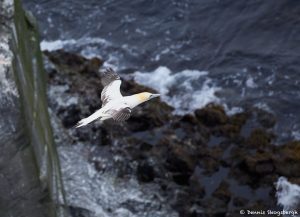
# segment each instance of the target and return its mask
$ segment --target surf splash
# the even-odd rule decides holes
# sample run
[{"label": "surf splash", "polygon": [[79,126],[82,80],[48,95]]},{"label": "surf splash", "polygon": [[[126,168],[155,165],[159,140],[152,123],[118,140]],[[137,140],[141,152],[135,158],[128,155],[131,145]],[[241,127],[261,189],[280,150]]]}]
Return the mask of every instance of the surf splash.
[{"label": "surf splash", "polygon": [[299,210],[300,204],[300,186],[295,184],[290,183],[285,177],[280,177],[277,182],[276,185],[276,190],[277,204],[283,207],[283,210],[289,211],[294,210]]},{"label": "surf splash", "polygon": [[[160,66],[152,72],[142,72],[138,71],[133,74],[135,81],[139,83],[152,88],[158,91],[161,95],[161,99],[167,103],[171,106],[175,108],[175,113],[180,115],[192,112],[196,109],[201,108],[208,104],[214,102],[219,104],[220,99],[214,94],[222,88],[216,86],[212,80],[208,75],[209,73],[206,71],[190,70],[187,69],[179,72],[174,73],[168,68],[164,66]],[[202,88],[195,88],[199,86]]]}]

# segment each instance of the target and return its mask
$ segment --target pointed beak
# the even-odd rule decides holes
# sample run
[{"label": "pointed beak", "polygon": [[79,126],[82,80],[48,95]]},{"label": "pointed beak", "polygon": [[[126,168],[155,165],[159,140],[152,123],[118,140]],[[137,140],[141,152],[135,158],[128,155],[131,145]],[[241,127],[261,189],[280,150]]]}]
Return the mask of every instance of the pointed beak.
[{"label": "pointed beak", "polygon": [[153,98],[159,97],[161,95],[159,94],[152,94],[151,96],[151,100]]}]

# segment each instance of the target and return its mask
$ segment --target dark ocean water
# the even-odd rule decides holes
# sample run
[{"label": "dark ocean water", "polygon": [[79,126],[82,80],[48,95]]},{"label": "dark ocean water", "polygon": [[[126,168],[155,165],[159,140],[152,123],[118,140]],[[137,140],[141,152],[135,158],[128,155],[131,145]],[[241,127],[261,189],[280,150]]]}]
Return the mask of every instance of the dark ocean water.
[{"label": "dark ocean water", "polygon": [[37,17],[43,41],[42,48],[47,49],[63,48],[81,53],[86,56],[100,56],[124,74],[137,71],[148,73],[138,77],[141,82],[154,87],[161,91],[166,95],[165,99],[183,113],[211,102],[218,102],[226,105],[229,112],[233,112],[242,109],[256,107],[262,108],[275,114],[278,120],[275,130],[280,134],[279,143],[292,139],[300,139],[300,86],[300,1],[294,0],[276,0],[270,1],[254,0],[250,1],[244,0],[166,0],[162,1],[154,0],[122,0],[117,1],[109,0],[91,0],[87,1],[75,0],[24,0],[25,7]]}]

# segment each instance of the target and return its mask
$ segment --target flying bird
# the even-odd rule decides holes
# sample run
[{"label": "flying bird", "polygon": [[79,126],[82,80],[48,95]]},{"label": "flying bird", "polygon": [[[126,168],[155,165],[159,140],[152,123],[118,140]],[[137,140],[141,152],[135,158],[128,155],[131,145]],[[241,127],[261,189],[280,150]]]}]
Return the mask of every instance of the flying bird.
[{"label": "flying bird", "polygon": [[101,95],[102,107],[91,115],[79,121],[75,127],[78,128],[86,125],[98,119],[102,121],[108,119],[112,119],[119,122],[127,120],[130,116],[133,108],[153,98],[161,96],[160,94],[156,94],[145,92],[140,93],[129,96],[122,96],[120,91],[121,81],[120,77],[115,71],[108,67],[103,73],[102,82],[104,86],[103,91],[102,89]]}]

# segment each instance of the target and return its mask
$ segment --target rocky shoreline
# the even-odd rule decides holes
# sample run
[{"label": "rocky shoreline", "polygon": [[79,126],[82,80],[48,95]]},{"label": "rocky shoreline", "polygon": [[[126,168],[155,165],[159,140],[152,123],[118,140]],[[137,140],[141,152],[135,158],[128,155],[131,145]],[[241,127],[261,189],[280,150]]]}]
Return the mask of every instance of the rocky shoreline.
[{"label": "rocky shoreline", "polygon": [[[142,185],[152,184],[157,187],[157,195],[163,198],[166,204],[180,216],[239,216],[239,209],[265,210],[270,209],[281,209],[277,205],[275,188],[274,184],[282,175],[294,183],[300,184],[300,141],[292,141],[280,146],[276,145],[276,136],[272,130],[276,124],[276,117],[272,114],[260,109],[249,109],[240,113],[228,116],[221,105],[211,104],[196,110],[191,114],[180,116],[171,113],[174,109],[165,103],[157,99],[149,102],[135,109],[133,116],[126,122],[119,124],[112,121],[107,121],[103,124],[95,123],[88,127],[77,129],[72,128],[78,120],[89,115],[101,106],[100,97],[102,86],[99,70],[104,61],[98,58],[87,59],[79,55],[67,52],[63,50],[51,51],[45,51],[44,56],[48,78],[48,96],[56,141],[59,146],[75,146],[80,143],[86,145],[86,157],[98,173],[104,174],[110,171],[115,171],[119,180],[125,180],[132,176]],[[143,91],[156,92],[150,88],[138,84],[131,80],[123,80],[121,92],[128,95]],[[108,163],[106,163],[99,156],[106,155]]]}]

